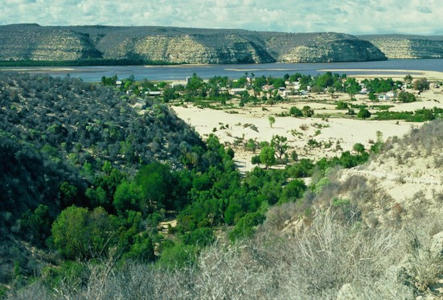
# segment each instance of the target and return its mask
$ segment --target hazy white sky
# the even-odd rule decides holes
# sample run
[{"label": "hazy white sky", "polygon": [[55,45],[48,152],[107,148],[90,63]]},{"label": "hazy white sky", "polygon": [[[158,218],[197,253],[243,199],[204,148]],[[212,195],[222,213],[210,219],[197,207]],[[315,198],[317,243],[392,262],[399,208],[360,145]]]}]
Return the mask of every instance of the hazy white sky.
[{"label": "hazy white sky", "polygon": [[0,0],[0,24],[23,23],[38,23],[42,25],[148,25],[217,28],[240,28],[254,30],[300,32],[334,31],[358,34],[365,33],[401,33],[424,34],[443,34],[443,0],[302,0],[174,0],[67,0]]}]

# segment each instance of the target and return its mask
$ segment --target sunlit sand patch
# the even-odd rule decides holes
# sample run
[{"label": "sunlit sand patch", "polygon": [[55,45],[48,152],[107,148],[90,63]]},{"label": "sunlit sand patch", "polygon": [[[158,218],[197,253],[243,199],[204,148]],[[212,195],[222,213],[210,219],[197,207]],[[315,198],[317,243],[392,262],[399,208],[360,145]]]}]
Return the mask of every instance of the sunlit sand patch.
[{"label": "sunlit sand patch", "polygon": [[212,65],[208,64],[172,64],[170,65],[144,65],[141,67],[148,68],[184,68],[201,67],[208,67]]},{"label": "sunlit sand patch", "polygon": [[265,68],[261,69],[257,68],[246,69],[238,68],[226,68],[225,71],[243,72],[251,72],[268,71],[297,71],[297,69],[276,68]]}]

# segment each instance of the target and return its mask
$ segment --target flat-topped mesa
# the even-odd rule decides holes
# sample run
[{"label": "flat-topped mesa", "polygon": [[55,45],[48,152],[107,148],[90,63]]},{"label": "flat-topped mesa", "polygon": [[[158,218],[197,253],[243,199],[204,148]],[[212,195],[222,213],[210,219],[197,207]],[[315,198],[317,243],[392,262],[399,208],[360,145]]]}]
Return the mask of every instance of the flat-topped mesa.
[{"label": "flat-topped mesa", "polygon": [[405,35],[369,35],[365,36],[360,36],[360,38],[369,41],[377,47],[390,59],[413,59],[436,58],[443,58],[443,36],[427,36]]},{"label": "flat-topped mesa", "polygon": [[144,62],[215,64],[290,62],[332,62],[386,60],[385,55],[371,43],[350,35],[335,33],[308,33],[304,34],[222,29],[207,29],[160,27],[131,27],[85,26],[64,27],[56,26],[47,27],[34,24],[0,26],[0,61],[63,61],[100,60],[130,60]]}]

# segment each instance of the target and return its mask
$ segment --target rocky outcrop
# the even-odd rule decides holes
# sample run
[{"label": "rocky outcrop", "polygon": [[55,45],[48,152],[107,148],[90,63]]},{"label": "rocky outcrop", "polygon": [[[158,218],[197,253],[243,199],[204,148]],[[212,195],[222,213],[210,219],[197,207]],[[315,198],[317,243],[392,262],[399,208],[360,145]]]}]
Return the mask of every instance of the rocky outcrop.
[{"label": "rocky outcrop", "polygon": [[385,55],[370,43],[350,35],[335,33],[317,33],[303,34],[268,32],[257,32],[242,30],[203,29],[163,27],[119,27],[97,26],[46,27],[33,24],[0,26],[0,60],[26,60],[65,61],[91,59],[100,60],[135,60],[143,62],[188,63],[205,64],[292,62],[327,62],[385,60]]},{"label": "rocky outcrop", "polygon": [[377,35],[373,36],[362,36],[361,38],[369,41],[377,47],[390,59],[407,59],[430,58],[443,58],[443,36],[419,36],[397,35]]}]

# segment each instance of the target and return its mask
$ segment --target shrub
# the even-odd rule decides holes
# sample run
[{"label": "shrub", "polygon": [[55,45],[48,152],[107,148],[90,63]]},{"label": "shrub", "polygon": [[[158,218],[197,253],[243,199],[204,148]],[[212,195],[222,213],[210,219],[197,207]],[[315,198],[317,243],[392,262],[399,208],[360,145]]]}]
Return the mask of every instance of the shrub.
[{"label": "shrub", "polygon": [[312,171],[314,167],[314,165],[311,160],[307,159],[302,159],[297,163],[288,168],[287,172],[291,177],[298,178],[308,177],[312,175]]},{"label": "shrub", "polygon": [[309,106],[304,106],[302,109],[303,116],[308,117],[312,117],[314,114],[314,110]]},{"label": "shrub", "polygon": [[255,231],[255,227],[260,224],[264,221],[266,217],[262,214],[258,212],[254,212],[256,213],[249,213],[244,216],[240,218],[233,230],[229,233],[229,237],[231,241],[235,241],[241,238],[250,237]]},{"label": "shrub", "polygon": [[398,96],[398,100],[404,103],[415,102],[416,100],[415,94],[414,96],[413,94],[403,91],[401,91]]},{"label": "shrub", "polygon": [[61,212],[52,226],[52,235],[54,246],[68,259],[98,257],[106,254],[115,228],[113,221],[103,208],[97,208],[90,212],[85,208],[71,206]]},{"label": "shrub", "polygon": [[191,245],[187,245],[179,243],[172,246],[165,248],[162,252],[159,260],[158,261],[159,266],[169,269],[181,268],[192,265],[195,263],[198,252],[198,247]]},{"label": "shrub", "polygon": [[260,156],[258,155],[254,155],[256,156],[252,156],[251,161],[252,164],[260,164],[261,162]]},{"label": "shrub", "polygon": [[203,227],[195,230],[191,232],[185,233],[182,238],[183,242],[187,245],[192,245],[202,247],[209,245],[213,243],[215,239],[212,228]]},{"label": "shrub", "polygon": [[23,216],[20,223],[22,231],[27,239],[40,247],[44,246],[45,240],[50,236],[52,219],[49,213],[49,207],[45,205],[41,204],[32,212],[29,209]]},{"label": "shrub", "polygon": [[365,147],[360,143],[356,143],[355,145],[354,143],[353,150],[359,153],[364,153],[365,151]]},{"label": "shrub", "polygon": [[349,109],[348,108],[348,104],[346,102],[342,101],[338,101],[336,104],[336,109],[341,110]]},{"label": "shrub", "polygon": [[129,251],[123,254],[123,259],[137,260],[143,262],[147,262],[155,260],[154,249],[154,244],[152,239],[145,233],[135,236],[133,242],[130,246]]},{"label": "shrub", "polygon": [[371,117],[371,113],[365,108],[363,108],[358,112],[357,117],[362,119],[366,119]]},{"label": "shrub", "polygon": [[279,203],[294,202],[298,199],[302,197],[304,192],[307,188],[303,180],[296,179],[294,180],[293,180],[289,183],[283,188],[282,196],[279,201]]},{"label": "shrub", "polygon": [[303,112],[299,109],[297,107],[293,106],[294,107],[291,107],[289,112],[291,116],[297,117],[301,117],[303,116]]}]

